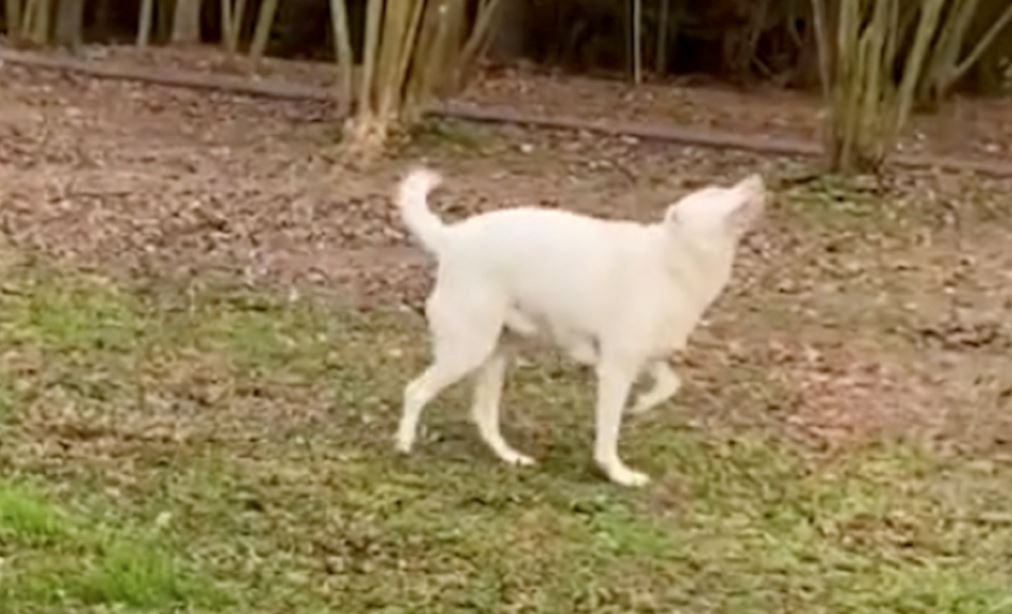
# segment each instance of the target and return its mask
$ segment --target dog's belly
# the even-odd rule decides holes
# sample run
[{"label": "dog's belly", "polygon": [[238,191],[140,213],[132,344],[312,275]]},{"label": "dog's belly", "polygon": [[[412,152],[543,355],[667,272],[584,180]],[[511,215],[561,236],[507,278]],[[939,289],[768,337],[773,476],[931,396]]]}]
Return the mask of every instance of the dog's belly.
[{"label": "dog's belly", "polygon": [[598,357],[598,351],[595,339],[592,335],[581,333],[575,329],[559,326],[555,326],[547,319],[526,313],[518,308],[513,308],[507,314],[505,325],[510,332],[528,339],[540,339],[549,341],[558,347],[578,363],[586,365],[596,364]]}]

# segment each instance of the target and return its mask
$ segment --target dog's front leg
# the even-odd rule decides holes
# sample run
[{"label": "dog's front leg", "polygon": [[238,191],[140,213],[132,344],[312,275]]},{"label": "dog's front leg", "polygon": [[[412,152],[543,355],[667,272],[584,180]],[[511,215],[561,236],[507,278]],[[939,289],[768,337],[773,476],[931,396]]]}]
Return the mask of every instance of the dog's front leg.
[{"label": "dog's front leg", "polygon": [[627,467],[621,460],[618,453],[618,441],[623,413],[629,392],[638,370],[622,364],[603,362],[597,368],[598,383],[596,415],[596,432],[594,448],[594,460],[612,481],[625,486],[641,486],[649,482],[648,476]]}]

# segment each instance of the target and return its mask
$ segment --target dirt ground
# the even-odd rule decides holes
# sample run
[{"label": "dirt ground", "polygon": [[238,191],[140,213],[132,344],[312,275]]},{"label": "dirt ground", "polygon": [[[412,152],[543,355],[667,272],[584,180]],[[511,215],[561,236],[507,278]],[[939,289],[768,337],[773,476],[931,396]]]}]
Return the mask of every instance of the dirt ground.
[{"label": "dirt ground", "polygon": [[[820,103],[814,92],[798,92],[772,86],[734,87],[702,77],[680,77],[633,87],[627,82],[583,77],[527,66],[490,67],[475,80],[459,100],[502,108],[518,108],[528,113],[551,116],[560,114],[595,120],[604,119],[715,129],[740,134],[819,141]],[[915,116],[913,126],[899,146],[901,151],[984,161],[1006,161],[1012,154],[1012,111],[1006,99],[957,96],[940,109]],[[230,56],[215,49],[175,49],[139,50],[131,46],[101,48],[93,55],[100,61],[114,60],[125,65],[244,75],[281,82],[337,87],[336,69],[325,63],[291,61],[269,58],[255,63],[243,57]]]},{"label": "dirt ground", "polygon": [[[813,178],[803,162],[573,133],[434,123],[392,156],[362,173],[340,166],[335,142],[337,130],[320,104],[288,103],[83,78],[7,66],[1,69],[6,86],[0,94],[1,227],[17,248],[135,279],[167,278],[188,283],[235,283],[273,287],[288,295],[317,294],[361,306],[402,303],[418,308],[431,282],[431,262],[407,242],[389,202],[389,191],[409,161],[425,160],[446,170],[451,180],[441,205],[449,217],[516,204],[559,206],[604,216],[649,220],[684,190],[758,169],[769,176],[783,196],[766,229],[749,243],[739,284],[699,343],[731,343],[718,353],[723,361],[755,359],[785,373],[798,415],[788,417],[814,430],[837,433],[906,429],[907,420],[927,429],[981,430],[965,423],[959,410],[939,408],[939,401],[983,397],[1004,423],[1012,381],[998,358],[1012,341],[1008,319],[1012,254],[1008,247],[1007,182],[925,172],[848,183]],[[761,312],[758,329],[741,330],[750,310]]]},{"label": "dirt ground", "polygon": [[[1008,489],[1012,447],[1012,248],[1011,181],[923,170],[849,179],[821,175],[806,161],[578,133],[440,122],[428,124],[384,159],[362,170],[341,165],[336,125],[327,106],[96,80],[0,65],[0,418],[0,465],[72,508],[65,516],[100,513],[168,533],[180,558],[207,569],[238,599],[233,611],[324,611],[326,607],[445,609],[452,597],[461,611],[490,611],[503,599],[520,611],[909,611],[998,612],[1007,607]],[[672,406],[624,430],[626,452],[655,471],[658,483],[641,498],[614,495],[583,469],[586,411],[592,390],[585,375],[550,359],[537,370],[521,364],[508,402],[526,410],[508,417],[507,431],[547,461],[535,474],[519,474],[485,460],[465,416],[433,411],[416,460],[399,462],[388,451],[401,385],[425,360],[424,328],[416,312],[431,283],[431,261],[407,241],[388,196],[400,173],[421,160],[444,170],[449,182],[434,200],[448,219],[520,203],[559,207],[615,218],[650,219],[691,188],[760,171],[776,194],[768,217],[744,247],[734,281],[678,361],[687,386]],[[109,560],[101,521],[69,532],[86,536],[86,547],[45,523],[8,543],[14,500],[45,511],[41,498],[0,480],[0,602],[51,603],[3,574],[6,568],[50,582],[51,558],[76,567],[80,555]],[[776,98],[721,91],[650,88],[632,95],[659,108],[684,97],[717,122],[736,117],[755,130],[809,131],[810,119],[788,119]],[[487,77],[470,96],[499,96],[526,104],[593,86],[597,92],[582,113],[619,107],[623,85]],[[118,593],[91,576],[59,589],[75,599],[143,606],[149,597]],[[966,156],[993,155],[987,141],[1008,130],[1007,117],[965,125]],[[165,603],[212,603],[217,597],[165,581]],[[767,119],[734,115],[740,105]],[[127,535],[124,548],[148,551]],[[166,53],[160,63],[191,61]]]}]

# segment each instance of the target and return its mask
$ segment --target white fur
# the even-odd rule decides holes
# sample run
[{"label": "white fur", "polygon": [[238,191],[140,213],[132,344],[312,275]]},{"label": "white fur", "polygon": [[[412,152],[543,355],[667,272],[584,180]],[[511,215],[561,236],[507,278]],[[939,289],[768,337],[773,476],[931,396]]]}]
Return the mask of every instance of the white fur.
[{"label": "white fur", "polygon": [[690,194],[668,208],[663,220],[653,224],[603,220],[558,210],[519,208],[494,211],[447,226],[427,208],[427,194],[442,181],[435,172],[422,168],[409,174],[400,185],[397,201],[408,229],[438,260],[437,283],[426,304],[435,361],[405,388],[403,412],[396,438],[397,448],[406,453],[412,448],[422,408],[442,390],[466,376],[475,374],[475,391],[472,412],[482,438],[504,462],[521,465],[532,464],[534,460],[510,447],[499,430],[499,403],[509,356],[503,333],[550,339],[578,362],[595,366],[598,379],[594,459],[612,481],[626,485],[644,485],[649,477],[626,466],[619,458],[617,444],[621,419],[631,385],[642,372],[650,373],[654,387],[640,396],[630,412],[640,413],[668,400],[682,384],[665,359],[674,351],[684,349],[688,338],[704,312],[729,281],[737,244],[761,213],[766,198],[763,180],[756,174],[731,187],[708,187]]}]

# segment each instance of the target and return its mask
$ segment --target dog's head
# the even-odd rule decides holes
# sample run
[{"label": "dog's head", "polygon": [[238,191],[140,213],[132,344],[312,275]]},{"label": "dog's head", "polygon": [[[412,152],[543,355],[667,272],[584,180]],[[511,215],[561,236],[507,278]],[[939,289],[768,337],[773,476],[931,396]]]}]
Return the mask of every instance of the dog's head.
[{"label": "dog's head", "polygon": [[665,215],[665,223],[679,236],[702,246],[710,246],[714,248],[733,247],[751,229],[761,217],[767,200],[767,193],[763,179],[756,173],[730,187],[711,186],[690,193],[669,207]]}]

